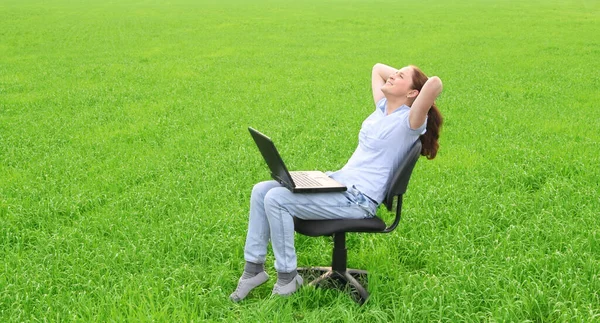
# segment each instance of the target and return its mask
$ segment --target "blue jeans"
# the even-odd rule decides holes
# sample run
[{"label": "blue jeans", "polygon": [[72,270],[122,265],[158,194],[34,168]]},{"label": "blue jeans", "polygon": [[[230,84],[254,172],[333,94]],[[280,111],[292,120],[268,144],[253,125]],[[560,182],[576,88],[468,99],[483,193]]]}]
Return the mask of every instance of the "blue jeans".
[{"label": "blue jeans", "polygon": [[267,181],[256,184],[253,188],[251,197],[249,222],[244,254],[245,260],[251,262],[260,264],[265,262],[268,243],[270,239],[275,257],[275,268],[277,272],[288,273],[297,268],[297,259],[294,244],[294,226],[293,217],[314,220],[337,219],[361,219],[375,216],[377,205],[359,192],[352,188],[345,192],[309,193],[293,193],[275,181]]}]

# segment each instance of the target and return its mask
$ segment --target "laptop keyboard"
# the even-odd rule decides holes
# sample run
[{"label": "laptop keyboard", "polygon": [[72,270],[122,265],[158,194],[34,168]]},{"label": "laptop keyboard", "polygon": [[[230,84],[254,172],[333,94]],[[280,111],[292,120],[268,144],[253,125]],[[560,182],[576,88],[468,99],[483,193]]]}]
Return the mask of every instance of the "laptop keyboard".
[{"label": "laptop keyboard", "polygon": [[291,173],[292,178],[297,187],[318,187],[323,186],[321,183],[315,180],[304,173],[300,172],[293,172],[295,173]]}]

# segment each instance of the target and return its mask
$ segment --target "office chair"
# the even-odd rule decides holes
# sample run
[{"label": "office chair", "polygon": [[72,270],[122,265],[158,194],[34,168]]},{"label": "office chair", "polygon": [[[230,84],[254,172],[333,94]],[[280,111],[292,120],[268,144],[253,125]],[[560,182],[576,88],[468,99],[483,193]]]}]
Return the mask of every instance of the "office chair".
[{"label": "office chair", "polygon": [[369,294],[366,288],[361,285],[357,279],[366,280],[367,271],[347,268],[347,253],[345,236],[347,232],[388,233],[394,230],[398,225],[401,218],[402,199],[407,187],[413,169],[420,155],[421,149],[421,143],[418,139],[405,158],[400,164],[393,177],[383,203],[389,211],[393,210],[393,200],[397,197],[396,213],[394,221],[391,226],[387,227],[385,222],[377,216],[365,219],[331,220],[304,220],[294,217],[295,231],[306,236],[333,236],[334,243],[331,267],[321,267],[299,268],[298,272],[314,271],[321,272],[322,275],[308,284],[317,287],[333,283],[337,287],[349,287],[355,290],[358,294],[354,299],[361,305],[368,299]]}]

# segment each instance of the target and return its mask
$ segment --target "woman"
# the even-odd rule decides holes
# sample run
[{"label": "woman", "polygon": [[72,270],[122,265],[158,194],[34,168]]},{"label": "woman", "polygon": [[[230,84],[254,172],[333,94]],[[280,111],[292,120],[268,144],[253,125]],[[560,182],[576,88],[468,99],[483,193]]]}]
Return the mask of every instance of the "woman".
[{"label": "woman", "polygon": [[376,64],[372,71],[372,89],[376,110],[363,122],[359,135],[359,145],[347,163],[341,170],[328,175],[349,188],[344,192],[312,193],[303,194],[292,193],[275,181],[262,182],[254,186],[251,197],[249,224],[244,253],[246,263],[237,287],[230,297],[235,303],[245,298],[251,290],[266,282],[269,278],[264,268],[268,242],[272,242],[277,280],[272,293],[276,295],[288,295],[293,293],[304,283],[296,270],[297,262],[294,244],[294,216],[303,219],[359,219],[375,216],[378,204],[383,201],[390,178],[402,159],[416,140],[422,140],[422,154],[431,160],[436,156],[442,117],[434,102],[442,90],[442,81],[436,76],[429,78],[415,66],[407,66],[398,70],[384,64]]}]

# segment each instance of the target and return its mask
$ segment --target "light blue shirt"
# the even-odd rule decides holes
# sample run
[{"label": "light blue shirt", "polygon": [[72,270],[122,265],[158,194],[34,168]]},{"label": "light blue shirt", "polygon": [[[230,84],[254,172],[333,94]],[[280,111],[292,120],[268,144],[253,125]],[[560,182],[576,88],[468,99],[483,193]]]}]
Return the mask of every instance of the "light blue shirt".
[{"label": "light blue shirt", "polygon": [[362,193],[374,200],[379,204],[384,200],[391,177],[400,163],[414,143],[426,130],[426,121],[417,129],[410,129],[409,116],[410,107],[403,105],[387,116],[386,109],[387,99],[383,98],[376,105],[375,111],[363,121],[359,136],[358,146],[344,167],[338,171],[330,174],[330,177],[349,187],[354,187]]}]

